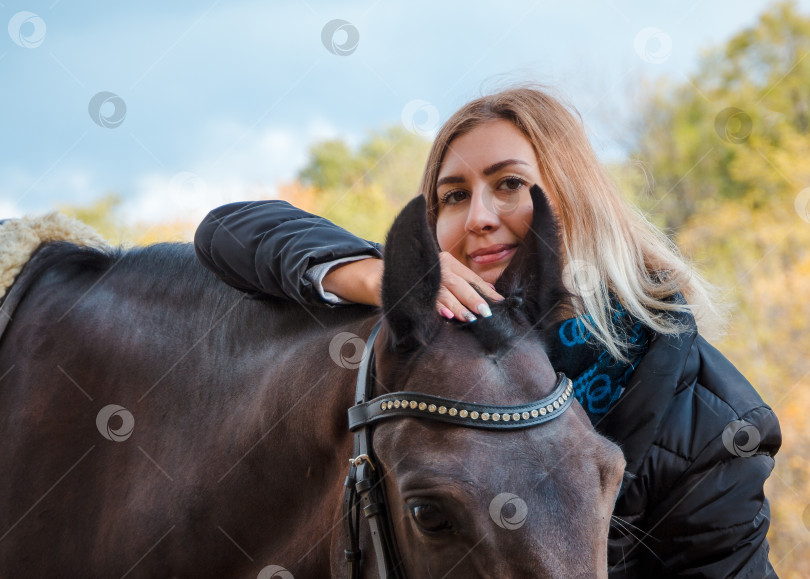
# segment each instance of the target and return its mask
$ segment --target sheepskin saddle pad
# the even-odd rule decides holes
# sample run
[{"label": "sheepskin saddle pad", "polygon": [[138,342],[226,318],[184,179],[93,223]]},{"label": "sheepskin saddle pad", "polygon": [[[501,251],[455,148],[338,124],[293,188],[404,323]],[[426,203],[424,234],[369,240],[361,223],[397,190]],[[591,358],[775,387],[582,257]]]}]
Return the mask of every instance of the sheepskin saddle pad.
[{"label": "sheepskin saddle pad", "polygon": [[0,302],[21,270],[38,248],[44,243],[56,241],[65,241],[101,249],[110,247],[108,243],[91,227],[78,220],[57,212],[52,212],[39,216],[0,220]]}]

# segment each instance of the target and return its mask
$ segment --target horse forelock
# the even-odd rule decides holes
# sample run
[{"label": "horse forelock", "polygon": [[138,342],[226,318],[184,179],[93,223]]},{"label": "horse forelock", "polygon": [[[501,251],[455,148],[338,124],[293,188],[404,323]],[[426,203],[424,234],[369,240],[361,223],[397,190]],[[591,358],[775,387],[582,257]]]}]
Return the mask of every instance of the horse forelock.
[{"label": "horse forelock", "polygon": [[520,334],[520,328],[524,327],[526,320],[519,310],[523,300],[516,296],[511,296],[502,301],[498,302],[486,300],[490,307],[493,315],[489,317],[482,317],[473,322],[464,322],[461,326],[464,330],[470,332],[477,340],[486,354],[500,357],[511,349],[514,341]]},{"label": "horse forelock", "polygon": [[520,308],[520,299],[508,298],[504,301],[491,304],[493,315],[470,323],[445,320],[430,342],[424,346],[403,351],[388,343],[390,330],[386,325],[377,346],[379,384],[375,386],[377,395],[397,391],[413,391],[454,399],[506,405],[524,404],[548,394],[554,385],[556,376],[547,356],[547,350],[543,338],[534,328]]}]

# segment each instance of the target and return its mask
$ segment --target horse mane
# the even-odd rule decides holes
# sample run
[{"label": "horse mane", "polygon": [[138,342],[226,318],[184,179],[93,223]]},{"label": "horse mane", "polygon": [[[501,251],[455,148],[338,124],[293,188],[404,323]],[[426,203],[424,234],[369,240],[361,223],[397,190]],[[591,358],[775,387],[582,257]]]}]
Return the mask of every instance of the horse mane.
[{"label": "horse mane", "polygon": [[122,273],[137,273],[145,270],[161,274],[154,279],[145,280],[149,286],[159,285],[165,282],[167,288],[179,285],[177,281],[183,279],[182,290],[192,293],[205,292],[221,293],[222,288],[228,290],[232,289],[203,266],[198,260],[191,243],[185,242],[162,242],[146,246],[139,246],[119,251],[115,258],[117,262],[114,267]]},{"label": "horse mane", "polygon": [[[276,313],[285,312],[298,317],[298,326],[313,321],[312,315],[303,315],[303,307],[294,302],[259,293],[252,294],[233,288],[222,281],[199,262],[191,243],[183,242],[165,242],[129,248],[119,246],[95,247],[79,245],[66,241],[52,241],[40,245],[23,267],[4,297],[0,299],[0,339],[14,315],[14,311],[31,287],[46,273],[56,272],[71,280],[75,276],[93,275],[100,279],[114,280],[118,276],[127,278],[127,289],[135,294],[162,296],[170,299],[173,305],[189,304],[197,312],[206,303],[216,310],[217,304],[244,300],[252,304],[234,308],[230,315],[235,325],[251,327],[256,323],[257,309],[271,309]],[[324,308],[317,309],[317,319],[322,324],[340,323],[357,317],[361,313],[367,313],[368,308]]]},{"label": "horse mane", "polygon": [[179,275],[185,281],[184,291],[215,290],[223,284],[199,263],[190,243],[166,242],[145,246],[126,248],[120,246],[103,248],[79,245],[68,241],[53,241],[41,245],[26,264],[12,286],[13,291],[24,291],[46,271],[55,268],[59,270],[76,272],[89,271],[105,273],[114,271],[118,274],[128,274],[148,272],[155,272],[161,275],[143,279],[144,287],[159,289],[162,284],[168,286],[175,285]]}]

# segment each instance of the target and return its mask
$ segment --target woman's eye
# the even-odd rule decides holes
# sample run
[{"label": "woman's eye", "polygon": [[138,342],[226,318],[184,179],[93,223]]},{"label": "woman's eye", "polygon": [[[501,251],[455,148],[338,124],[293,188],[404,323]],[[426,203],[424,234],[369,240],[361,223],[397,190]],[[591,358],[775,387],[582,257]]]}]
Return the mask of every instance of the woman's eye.
[{"label": "woman's eye", "polygon": [[526,184],[526,181],[517,177],[508,177],[501,182],[501,185],[507,185],[507,191],[514,191],[518,190],[522,186]]},{"label": "woman's eye", "polygon": [[447,193],[442,196],[442,204],[446,204],[453,205],[463,200],[464,191],[459,190],[455,190]]},{"label": "woman's eye", "polygon": [[419,527],[428,532],[437,532],[451,529],[453,527],[440,509],[434,505],[430,504],[418,504],[411,507],[411,513],[413,518]]},{"label": "woman's eye", "polygon": [[[498,189],[507,192],[515,192],[528,183],[525,180],[518,177],[511,176],[504,179],[500,182]],[[454,190],[444,194],[441,198],[441,205],[454,205],[464,200],[467,194],[464,190]]]}]

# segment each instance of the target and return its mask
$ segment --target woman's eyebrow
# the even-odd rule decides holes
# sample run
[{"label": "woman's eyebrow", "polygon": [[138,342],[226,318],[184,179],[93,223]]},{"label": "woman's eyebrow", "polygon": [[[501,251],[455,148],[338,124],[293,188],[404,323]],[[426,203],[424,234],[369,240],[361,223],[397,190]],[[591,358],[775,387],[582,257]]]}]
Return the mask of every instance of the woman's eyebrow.
[{"label": "woman's eyebrow", "polygon": [[[491,175],[507,166],[515,164],[526,165],[530,164],[519,159],[508,159],[496,163],[484,169],[482,173],[486,176]],[[466,180],[460,176],[445,176],[438,180],[436,186],[437,188],[443,184],[456,183],[462,183]]]},{"label": "woman's eyebrow", "polygon": [[509,165],[515,164],[530,165],[526,162],[518,159],[508,159],[494,164],[484,170],[483,173],[486,177],[496,172]]}]

